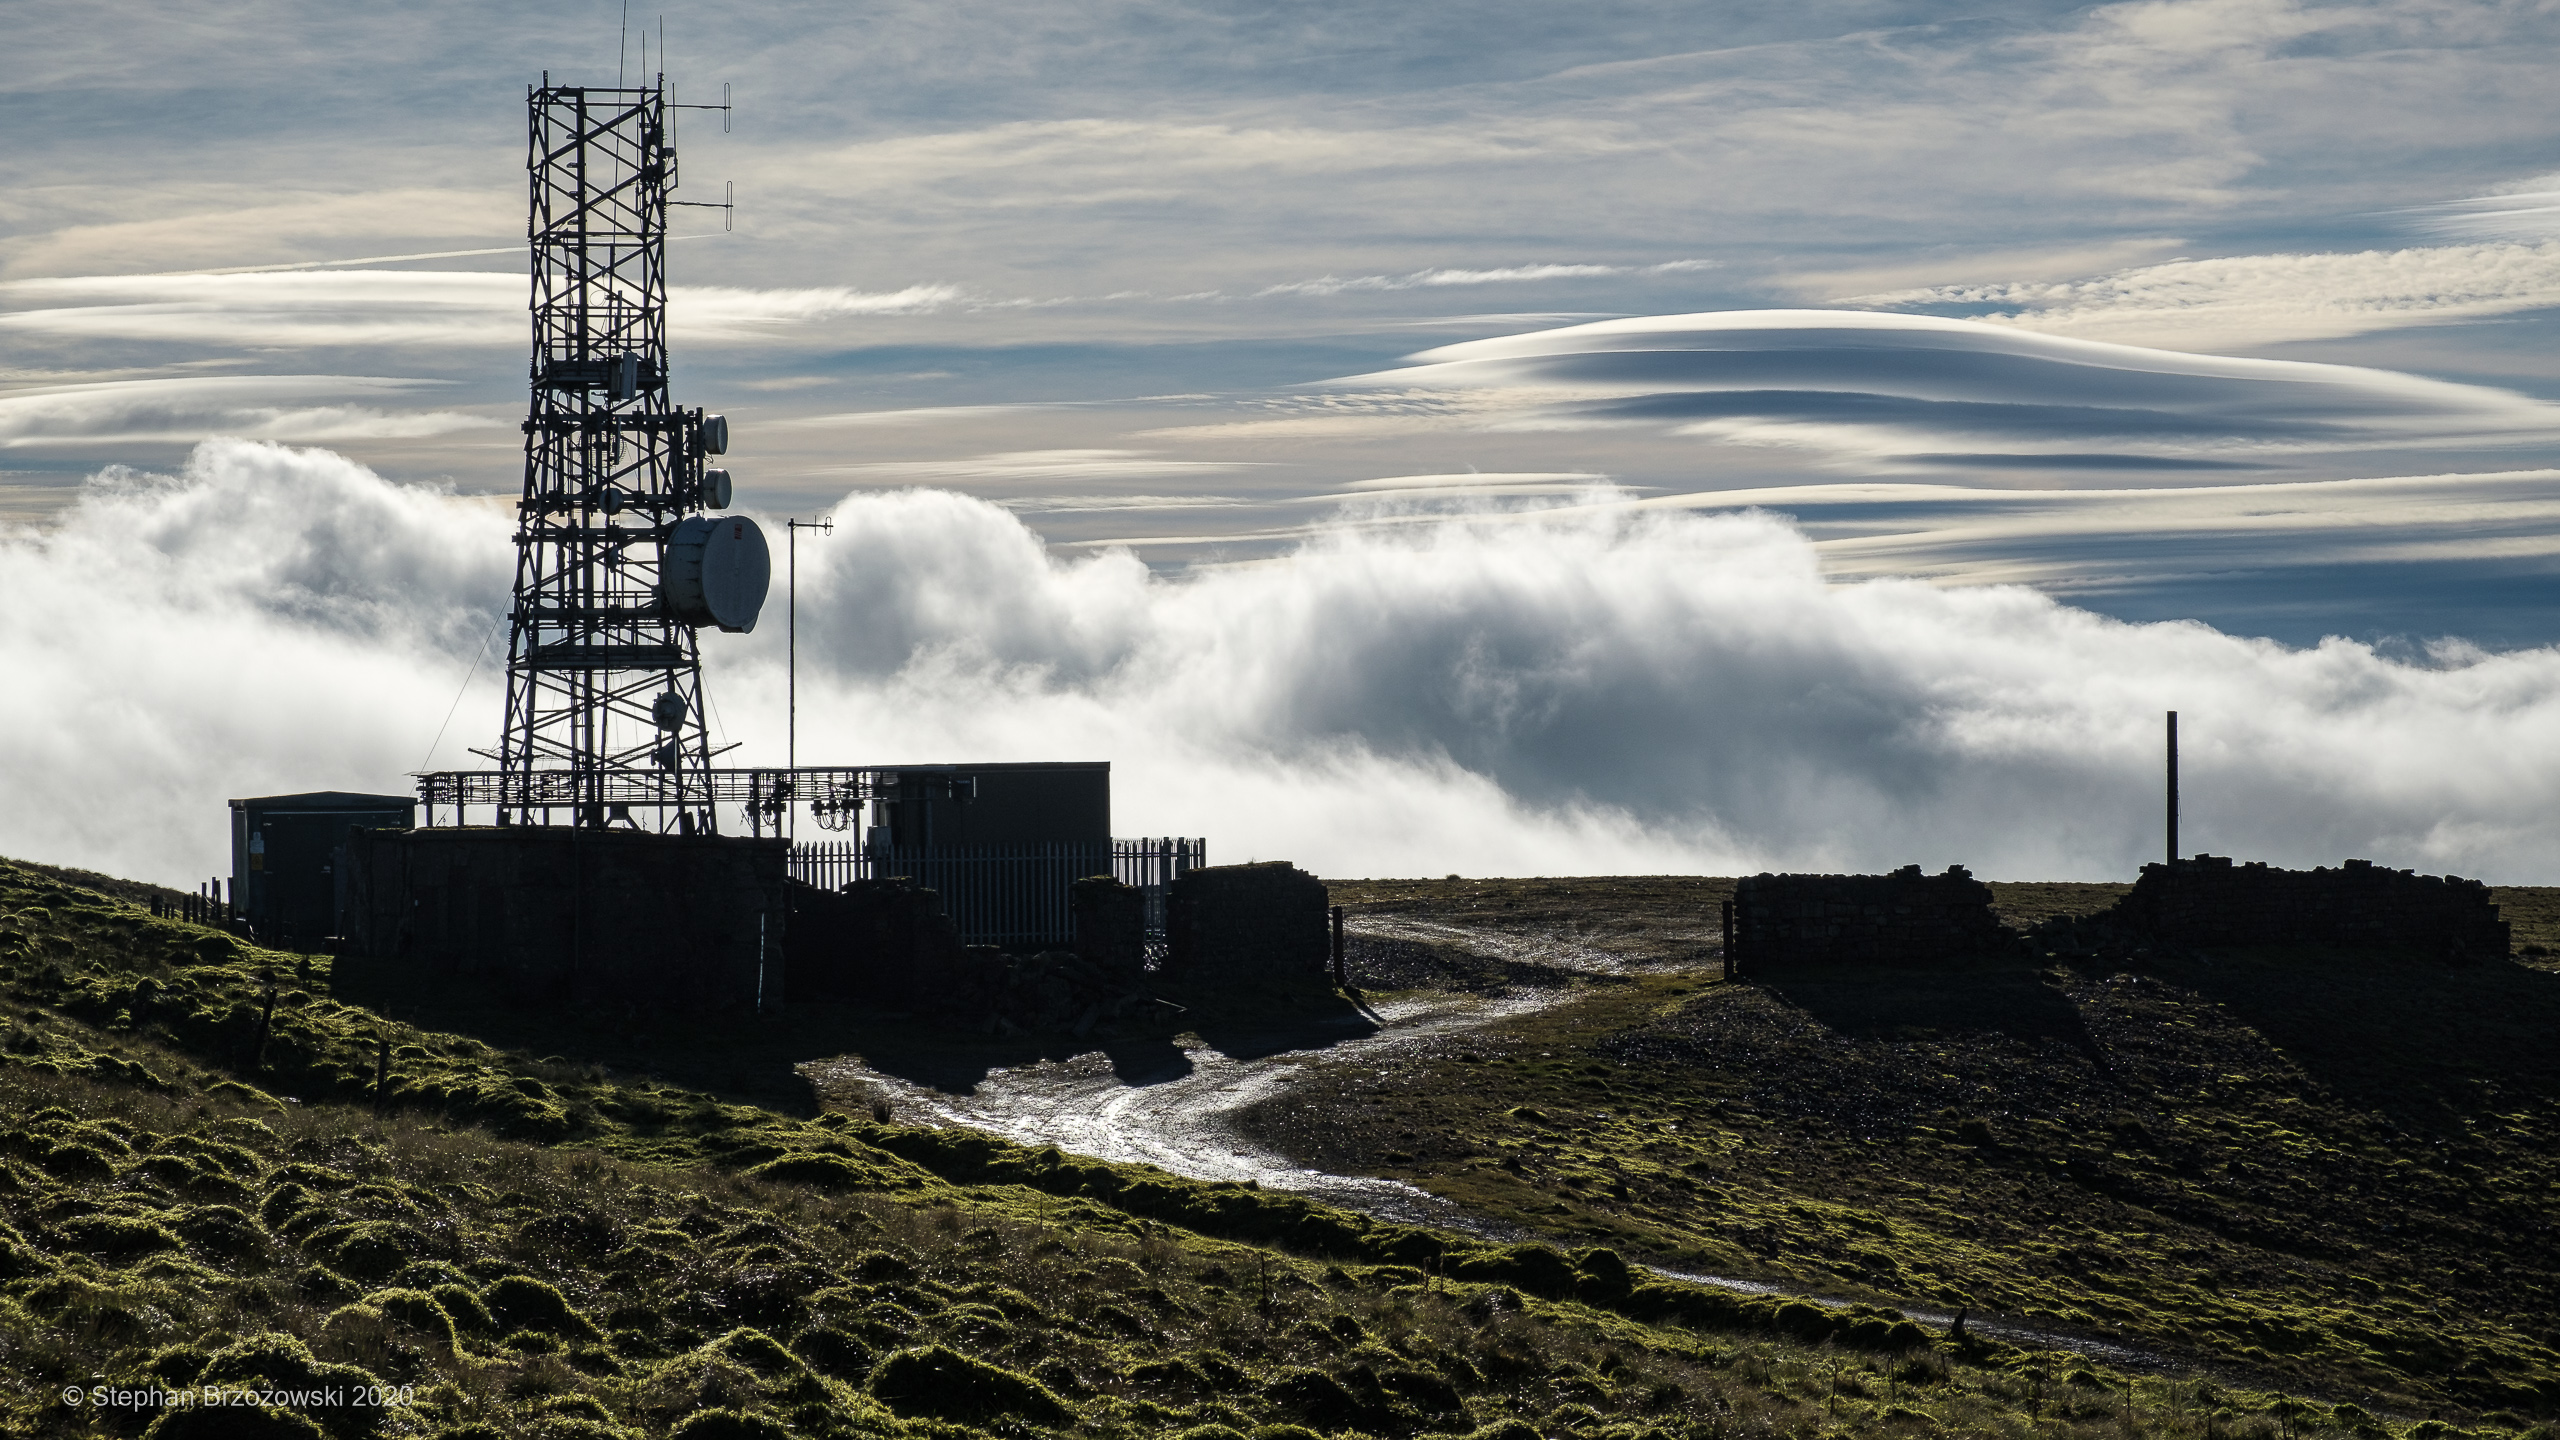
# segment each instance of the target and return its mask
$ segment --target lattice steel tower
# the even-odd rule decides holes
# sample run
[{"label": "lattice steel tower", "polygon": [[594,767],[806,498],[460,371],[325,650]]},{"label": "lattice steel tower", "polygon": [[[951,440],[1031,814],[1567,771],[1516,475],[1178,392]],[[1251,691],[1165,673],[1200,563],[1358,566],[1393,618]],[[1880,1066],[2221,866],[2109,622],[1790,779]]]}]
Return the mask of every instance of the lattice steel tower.
[{"label": "lattice steel tower", "polygon": [[668,386],[666,227],[678,173],[667,122],[676,108],[655,88],[553,87],[547,79],[529,92],[529,134],[532,351],[508,670],[507,715],[500,749],[499,824],[566,822],[596,827],[651,809],[659,830],[715,830],[697,629],[751,630],[770,574],[762,537],[745,517],[704,515],[728,505],[728,475],[705,462],[727,449],[726,419],[672,405]]}]

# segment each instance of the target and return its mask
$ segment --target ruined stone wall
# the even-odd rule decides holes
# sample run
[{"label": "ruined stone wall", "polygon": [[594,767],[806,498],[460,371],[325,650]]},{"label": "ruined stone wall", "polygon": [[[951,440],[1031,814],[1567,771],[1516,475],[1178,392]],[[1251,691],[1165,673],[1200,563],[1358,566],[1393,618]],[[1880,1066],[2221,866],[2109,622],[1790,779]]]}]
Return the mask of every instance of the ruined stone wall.
[{"label": "ruined stone wall", "polygon": [[347,846],[346,944],[353,953],[395,961],[433,973],[485,978],[529,998],[597,1008],[729,1013],[779,1006],[784,996],[783,931],[786,841],[537,827],[456,827],[351,832]]},{"label": "ruined stone wall", "polygon": [[1286,862],[1276,862],[1195,868],[1174,880],[1167,901],[1168,978],[1216,983],[1326,982],[1330,956],[1329,895],[1322,881]]},{"label": "ruined stone wall", "polygon": [[1930,877],[1913,864],[1888,875],[1758,875],[1739,879],[1735,888],[1732,960],[1742,974],[1811,964],[1914,964],[1994,952],[2013,943],[1991,912],[1991,891],[1960,866]]},{"label": "ruined stone wall", "polygon": [[1133,975],[1142,970],[1145,960],[1146,932],[1146,893],[1107,874],[1078,879],[1071,888],[1070,902],[1074,931],[1074,951],[1080,958],[1106,972],[1126,972]]},{"label": "ruined stone wall", "polygon": [[2115,906],[2114,918],[2162,939],[2198,947],[2309,944],[2416,951],[2448,959],[2504,958],[2509,952],[2510,934],[2483,882],[2451,876],[2426,876],[2351,859],[2338,869],[2284,870],[2258,862],[2237,865],[2228,857],[2202,855],[2168,864],[2145,865],[2134,890]]},{"label": "ruined stone wall", "polygon": [[938,893],[902,877],[853,882],[834,892],[796,883],[791,886],[789,941],[795,998],[817,1003],[863,1003],[890,1010],[925,1011],[946,1000],[964,950],[957,929],[944,914]]}]

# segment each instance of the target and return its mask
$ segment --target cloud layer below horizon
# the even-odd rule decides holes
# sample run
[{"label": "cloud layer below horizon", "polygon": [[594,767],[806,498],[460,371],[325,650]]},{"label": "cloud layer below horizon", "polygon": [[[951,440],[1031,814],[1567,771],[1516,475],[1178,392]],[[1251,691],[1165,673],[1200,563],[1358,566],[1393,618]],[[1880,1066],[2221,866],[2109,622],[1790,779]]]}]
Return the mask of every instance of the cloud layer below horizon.
[{"label": "cloud layer below horizon", "polygon": [[[1446,514],[1396,528],[1324,527],[1275,560],[1164,578],[1122,552],[1063,558],[1001,508],[942,490],[850,495],[833,509],[836,535],[802,555],[801,752],[854,763],[1081,757],[1114,762],[1119,829],[1210,835],[1216,859],[1290,858],[1327,874],[1701,872],[1968,864],[1991,877],[2123,877],[2157,848],[2159,711],[2184,713],[2190,844],[2298,865],[2360,857],[2515,882],[2560,878],[2560,650],[2488,655],[2453,645],[2398,659],[2346,641],[2299,650],[2184,623],[2126,625],[2012,586],[1949,590],[1901,580],[1830,584],[1804,535],[1770,516],[1566,507],[1548,516]],[[315,788],[400,789],[431,745],[447,767],[493,726],[498,690],[484,661],[443,741],[435,737],[505,595],[505,515],[496,506],[395,485],[328,453],[228,441],[202,447],[180,476],[93,480],[58,528],[11,533],[1,574],[21,617],[0,645],[10,670],[0,761],[24,791],[0,826],[0,851],[177,881],[217,866],[227,796]],[[779,758],[780,636],[707,644],[715,710],[745,759]]]}]

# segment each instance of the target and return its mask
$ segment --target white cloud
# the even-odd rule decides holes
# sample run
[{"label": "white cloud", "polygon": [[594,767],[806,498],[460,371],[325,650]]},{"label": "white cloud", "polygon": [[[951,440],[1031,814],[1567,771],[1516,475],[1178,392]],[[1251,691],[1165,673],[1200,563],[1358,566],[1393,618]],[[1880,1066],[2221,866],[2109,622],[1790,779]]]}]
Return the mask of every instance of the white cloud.
[{"label": "white cloud", "polygon": [[[529,335],[527,278],[511,273],[351,269],[74,277],[0,283],[0,332],[65,341],[137,340],[221,347],[526,347]],[[670,339],[701,345],[768,340],[776,331],[844,319],[933,313],[968,299],[960,287],[922,283],[883,293],[833,286],[774,289],[677,285],[669,295]]]},{"label": "white cloud", "polygon": [[0,286],[0,333],[62,341],[143,340],[234,350],[244,347],[363,347],[388,345],[523,349],[528,344],[527,281],[520,273],[322,270],[234,274],[97,276],[15,281]]},{"label": "white cloud", "polygon": [[1236,497],[1208,495],[1104,495],[1059,495],[1007,498],[996,501],[1007,511],[1019,514],[1067,514],[1112,513],[1238,508],[1248,503]]},{"label": "white cloud", "polygon": [[[2055,468],[2215,463],[2266,464],[2293,455],[2400,446],[2543,444],[2560,437],[2560,407],[2499,390],[2347,366],[2191,354],[2048,334],[1972,320],[1859,311],[1762,310],[1621,319],[1454,344],[1419,353],[1410,367],[1336,382],[1473,395],[1472,423],[1525,429],[1643,427],[1748,446],[1794,449],[1856,467],[1897,466],[1914,456],[1974,454],[1985,468],[2011,459],[2047,462]],[[1351,406],[1335,425],[1412,428],[1417,418],[1401,403],[1375,419]]]},{"label": "white cloud", "polygon": [[[1122,552],[1062,561],[1002,508],[941,491],[851,496],[833,510],[836,532],[800,555],[801,754],[852,763],[1058,758],[1114,761],[1117,827],[1130,833],[1207,833],[1217,858],[1290,858],[1329,874],[1658,872],[1970,864],[1995,877],[2120,877],[2155,850],[2158,711],[2183,714],[2192,843],[2292,865],[2365,858],[2525,883],[2560,876],[2560,650],[2487,655],[2454,645],[2409,663],[2342,640],[2298,650],[2184,623],[2123,625],[2015,588],[1941,589],[1902,579],[1835,585],[1802,535],[1767,515],[1705,516],[1639,506],[1323,528],[1271,561],[1161,577]],[[220,866],[225,796],[314,788],[403,789],[504,597],[510,556],[503,509],[390,485],[328,454],[228,442],[203,447],[181,477],[95,481],[56,529],[0,536],[0,592],[15,619],[0,635],[0,764],[20,788],[0,820],[0,852],[175,880]],[[745,761],[779,756],[783,646],[778,630],[705,646],[717,706]],[[499,713],[494,678],[483,673],[450,744],[484,742]]]},{"label": "white cloud", "polygon": [[869,462],[827,468],[818,473],[910,481],[1015,482],[1051,480],[1140,480],[1229,472],[1250,467],[1239,463],[1148,458],[1147,452],[1116,449],[1058,449],[989,454],[959,459]]},{"label": "white cloud", "polygon": [[1330,873],[1413,873],[1972,864],[2001,875],[2121,875],[2154,850],[2158,711],[2188,715],[2191,837],[2210,848],[2304,864],[2344,855],[2521,877],[2560,869],[2560,765],[2546,739],[2560,724],[2560,651],[2402,665],[2345,641],[2299,651],[2184,624],[2120,625],[2014,588],[1943,591],[1901,580],[1831,586],[1802,538],[1764,516],[1702,518],[1625,510],[1325,530],[1286,558],[1162,580],[1116,555],[1062,565],[974,501],[910,491],[840,505],[836,543],[802,574],[802,687],[824,686],[835,743],[885,746],[902,755],[1112,758],[1124,829],[1210,834],[1221,855],[1290,856]]},{"label": "white cloud", "polygon": [[1566,485],[1585,487],[1606,482],[1607,476],[1592,472],[1470,472],[1391,476],[1348,482],[1336,488],[1352,492],[1395,492]]},{"label": "white cloud", "polygon": [[162,478],[111,470],[48,530],[0,530],[0,589],[14,617],[0,641],[13,682],[0,688],[0,758],[19,800],[0,829],[0,853],[29,858],[82,857],[112,870],[174,883],[227,868],[226,797],[319,788],[399,791],[420,760],[505,592],[511,567],[510,517],[496,507],[388,483],[338,456],[241,441],[200,446],[181,476]]},{"label": "white cloud", "polygon": [[1643,266],[1584,263],[1546,263],[1475,269],[1446,267],[1419,270],[1399,275],[1331,276],[1271,285],[1254,292],[1257,297],[1288,295],[1328,296],[1356,292],[1378,292],[1456,286],[1533,282],[1553,280],[1682,273],[1714,268],[1717,262],[1705,260],[1686,260]]},{"label": "white cloud", "polygon": [[2423,208],[2413,212],[2419,227],[2440,234],[2480,240],[2544,241],[2560,236],[2560,172],[2532,177],[2482,196]]},{"label": "white cloud", "polygon": [[1251,174],[1259,183],[1387,172],[1406,173],[1534,156],[1550,160],[1647,148],[1652,143],[1631,125],[1573,116],[1518,115],[1429,125],[1253,124],[1214,119],[1077,118],[1005,122],[981,128],[892,137],[791,159],[789,172],[771,178],[794,189],[815,184],[849,195],[940,192],[944,200],[1004,209],[1061,202],[1091,208],[1161,197],[1217,176]]},{"label": "white cloud", "polygon": [[2560,470],[2131,488],[2018,489],[1962,484],[1875,482],[1757,488],[1626,502],[1631,508],[1762,509],[1787,515],[1816,537],[1826,570],[1833,575],[1934,577],[1974,584],[2001,582],[2067,588],[2126,577],[2148,565],[2188,566],[2276,575],[2289,569],[2449,560],[2560,558]]},{"label": "white cloud", "polygon": [[672,339],[708,342],[746,340],[767,336],[778,328],[840,319],[929,313],[962,303],[969,298],[960,287],[946,284],[918,284],[887,292],[868,292],[840,286],[793,289],[755,289],[709,286],[676,286],[669,295],[669,326]]},{"label": "white cloud", "polygon": [[2560,305],[2560,240],[2337,253],[2254,255],[2166,262],[2084,280],[1943,286],[1850,297],[1838,303],[1884,307],[1992,306],[2000,309],[1974,318],[2053,334],[2210,350],[2235,349],[2479,318]]},{"label": "white cloud", "polygon": [[440,390],[439,382],[347,376],[191,376],[34,387],[0,393],[0,449],[77,442],[190,441],[217,434],[256,439],[339,441],[364,438],[413,438],[497,427],[501,421],[451,410],[388,409],[379,404],[345,403],[344,397],[387,399]]},{"label": "white cloud", "polygon": [[170,185],[150,197],[145,218],[72,224],[21,235],[5,247],[5,273],[18,276],[288,263],[327,263],[325,256],[344,253],[350,242],[435,236],[472,237],[484,245],[522,232],[522,192],[518,186],[465,189],[415,186],[344,194],[296,195],[280,199],[263,187],[199,182]]},{"label": "white cloud", "polygon": [[1057,408],[1046,404],[960,405],[814,414],[764,422],[767,428],[779,430],[880,427],[902,427],[958,423],[972,425],[1029,412]]}]

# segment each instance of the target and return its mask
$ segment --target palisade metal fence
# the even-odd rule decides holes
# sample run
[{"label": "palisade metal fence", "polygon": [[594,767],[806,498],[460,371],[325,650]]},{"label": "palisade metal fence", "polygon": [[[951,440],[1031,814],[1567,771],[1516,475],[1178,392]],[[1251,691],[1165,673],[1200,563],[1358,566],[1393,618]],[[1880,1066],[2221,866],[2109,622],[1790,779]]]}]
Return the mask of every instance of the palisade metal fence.
[{"label": "palisade metal fence", "polygon": [[1159,941],[1164,935],[1166,898],[1174,878],[1205,863],[1205,838],[1112,838],[1107,844],[1050,843],[971,847],[867,846],[853,840],[796,844],[790,850],[789,873],[795,879],[828,891],[872,878],[905,877],[939,894],[964,943],[1017,946],[1072,943],[1071,886],[1076,879],[1108,873],[1145,893],[1148,936]]}]

